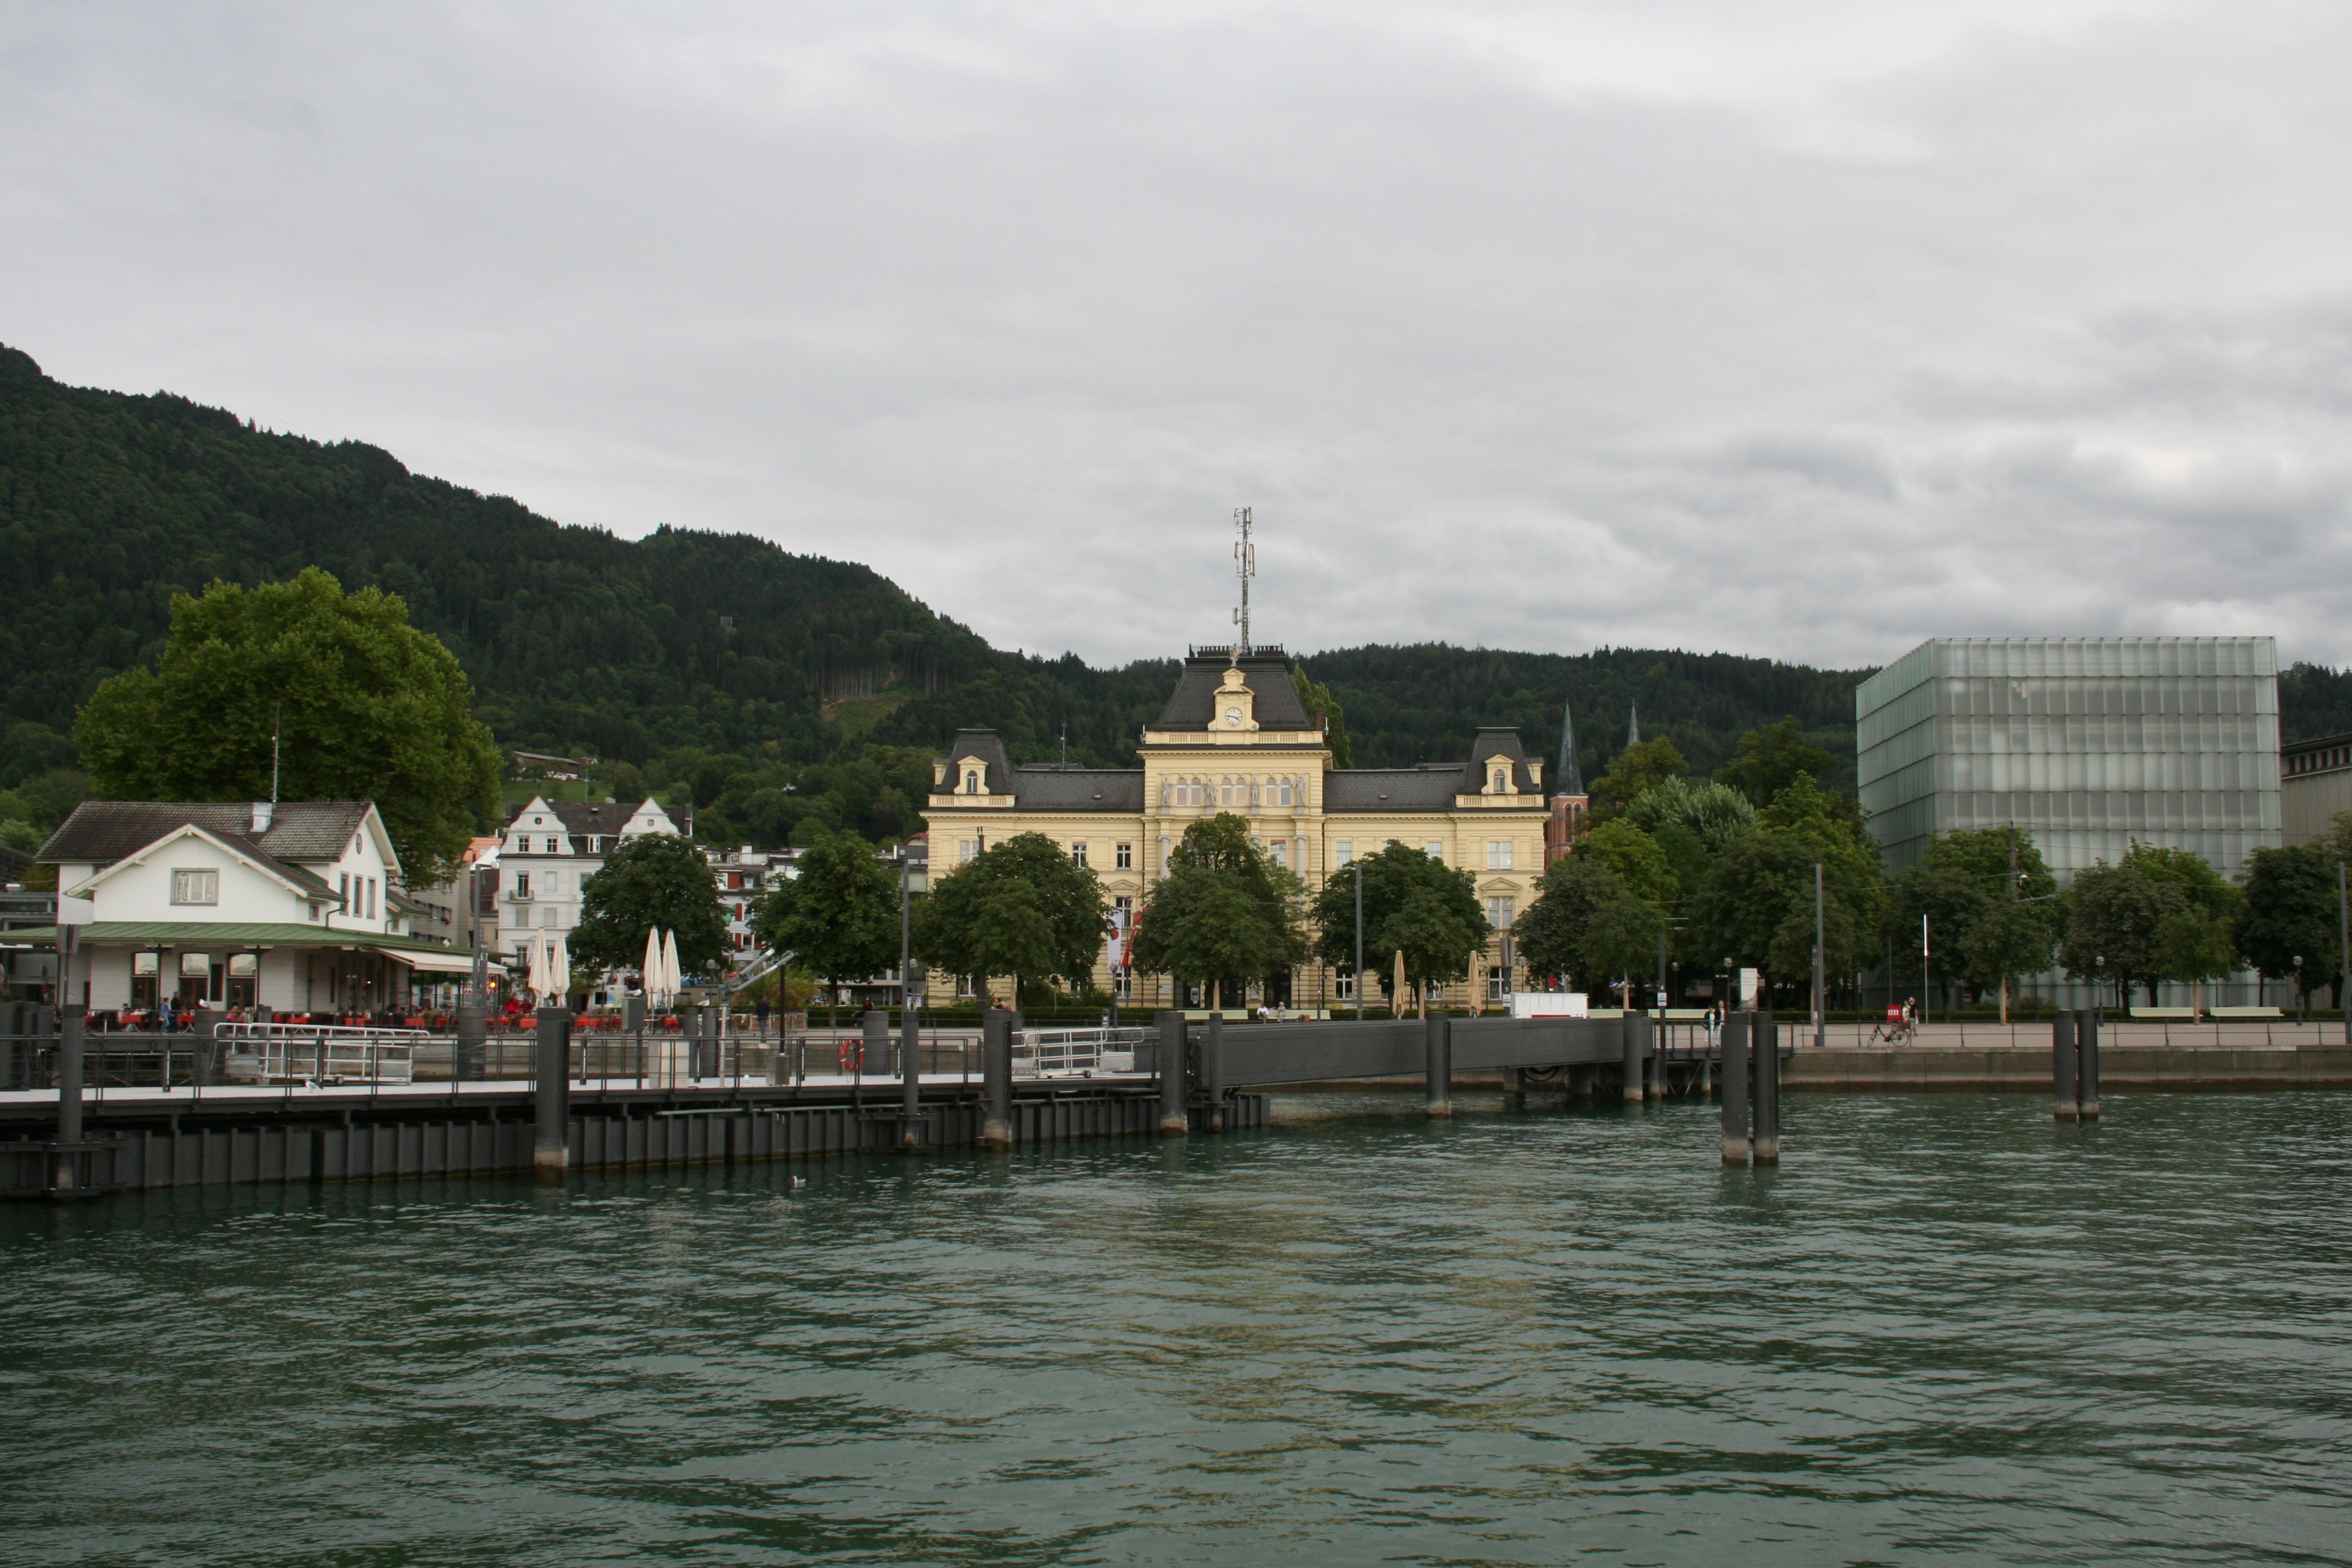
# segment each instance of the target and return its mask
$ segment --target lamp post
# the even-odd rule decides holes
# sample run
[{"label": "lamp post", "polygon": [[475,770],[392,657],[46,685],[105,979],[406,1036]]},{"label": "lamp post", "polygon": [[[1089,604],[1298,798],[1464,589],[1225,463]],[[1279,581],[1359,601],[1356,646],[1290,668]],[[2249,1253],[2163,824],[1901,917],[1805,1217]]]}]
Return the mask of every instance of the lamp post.
[{"label": "lamp post", "polygon": [[1825,976],[1823,867],[1820,862],[1813,865],[1816,910],[1816,930],[1812,958],[1813,1011],[1814,1043],[1817,1048],[1825,1048]]}]

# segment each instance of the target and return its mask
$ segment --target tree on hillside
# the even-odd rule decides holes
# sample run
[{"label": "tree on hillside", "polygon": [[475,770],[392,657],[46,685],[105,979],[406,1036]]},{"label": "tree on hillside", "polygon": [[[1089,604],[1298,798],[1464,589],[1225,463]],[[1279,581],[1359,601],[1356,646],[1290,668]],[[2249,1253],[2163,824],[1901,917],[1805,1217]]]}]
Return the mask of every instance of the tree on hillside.
[{"label": "tree on hillside", "polygon": [[1762,807],[1802,775],[1817,779],[1827,776],[1836,764],[1833,755],[1806,741],[1799,720],[1790,717],[1740,737],[1734,759],[1715,770],[1712,781],[1738,792],[1755,805]]},{"label": "tree on hillside", "polygon": [[1662,736],[1630,746],[1612,761],[1607,769],[1589,784],[1592,818],[1597,824],[1619,814],[1643,793],[1671,778],[1677,778],[1688,773],[1688,763],[1671,740]]},{"label": "tree on hillside", "polygon": [[1564,976],[1571,988],[1591,989],[1591,973],[1585,955],[1585,939],[1597,910],[1611,900],[1628,895],[1613,875],[1598,860],[1571,854],[1548,868],[1535,884],[1536,899],[1515,921],[1512,930],[1517,955],[1534,976]]},{"label": "tree on hillside", "polygon": [[793,953],[796,964],[826,982],[836,1008],[842,985],[896,967],[899,952],[901,921],[898,877],[864,840],[848,832],[826,832],[800,858],[791,878],[775,879],[754,907],[751,922],[753,932],[768,949]]},{"label": "tree on hillside", "polygon": [[567,935],[567,947],[575,970],[631,971],[642,964],[648,930],[676,931],[681,973],[691,978],[717,970],[730,955],[729,932],[710,869],[692,843],[678,837],[647,835],[623,840],[582,887],[582,919]]},{"label": "tree on hillside", "polygon": [[914,935],[916,955],[947,973],[971,976],[981,988],[993,976],[1013,976],[1017,999],[1021,984],[1059,978],[1078,988],[1087,984],[1106,937],[1102,886],[1091,869],[1076,865],[1055,841],[1033,831],[1007,838],[933,880],[931,890],[917,908]]},{"label": "tree on hillside", "polygon": [[2133,985],[2144,985],[2153,1005],[2158,984],[2165,977],[2164,928],[2168,919],[2191,906],[2179,886],[2130,864],[2110,867],[2102,861],[2076,874],[2071,891],[2069,925],[2060,950],[2060,963],[2073,976],[2116,984],[2121,1005],[2127,1005]]},{"label": "tree on hillside", "polygon": [[[1453,938],[1447,931],[1475,931],[1475,946],[1483,944],[1490,931],[1470,872],[1453,869],[1420,850],[1392,840],[1376,853],[1361,857],[1365,962],[1368,973],[1358,983],[1375,978],[1387,987],[1400,942],[1407,943],[1408,980],[1449,978],[1442,953]],[[1311,912],[1318,954],[1326,964],[1343,969],[1354,964],[1356,869],[1351,866],[1337,869],[1316,895]],[[1415,906],[1415,893],[1427,892],[1431,898]],[[1414,907],[1411,920],[1398,920],[1410,905]],[[1415,970],[1417,951],[1424,968]]]},{"label": "tree on hillside", "polygon": [[2271,978],[2293,978],[2302,994],[2338,982],[2341,948],[2336,862],[2321,846],[2261,847],[2251,852],[2243,875],[2243,902],[2235,918],[2236,946],[2261,973]]},{"label": "tree on hillside", "polygon": [[1332,696],[1328,687],[1309,679],[1301,666],[1293,665],[1291,670],[1294,689],[1311,721],[1320,716],[1328,727],[1328,739],[1332,753],[1331,766],[1339,769],[1352,768],[1351,749],[1346,726],[1344,707]]},{"label": "tree on hillside", "polygon": [[74,734],[100,793],[113,799],[258,800],[271,798],[273,725],[278,732],[278,799],[373,799],[412,888],[446,878],[478,823],[497,808],[499,754],[488,731],[472,717],[472,688],[456,660],[437,640],[409,626],[402,600],[370,588],[346,596],[335,578],[312,567],[291,581],[252,588],[215,581],[201,596],[173,598],[171,638],[153,669],[134,668],[101,683],[82,711]]}]

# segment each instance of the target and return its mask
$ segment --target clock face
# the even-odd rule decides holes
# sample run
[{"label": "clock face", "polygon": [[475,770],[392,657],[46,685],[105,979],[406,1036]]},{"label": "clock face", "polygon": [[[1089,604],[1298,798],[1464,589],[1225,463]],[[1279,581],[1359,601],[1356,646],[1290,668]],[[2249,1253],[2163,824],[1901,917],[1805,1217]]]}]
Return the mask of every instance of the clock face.
[{"label": "clock face", "polygon": [[1227,708],[1225,714],[1225,721],[1230,727],[1238,727],[1242,722],[1242,710],[1237,707]]}]

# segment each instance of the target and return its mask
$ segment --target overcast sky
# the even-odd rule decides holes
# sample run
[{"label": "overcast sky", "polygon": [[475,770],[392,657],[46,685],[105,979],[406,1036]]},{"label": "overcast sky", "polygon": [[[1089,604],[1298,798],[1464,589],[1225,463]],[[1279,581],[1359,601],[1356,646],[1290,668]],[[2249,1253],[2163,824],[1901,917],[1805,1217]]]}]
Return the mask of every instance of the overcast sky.
[{"label": "overcast sky", "polygon": [[2347,413],[2352,389],[2352,6],[2095,0],[1220,4],[125,5],[0,3],[0,335],[70,383],[183,393],[284,430],[380,444],[416,469],[631,536],[662,524],[761,533],[789,548],[865,562],[1000,644],[1118,663],[1230,637],[1232,508],[1254,505],[1261,541],[1255,635],[1298,649],[1423,639],[1576,652],[1604,644],[1721,649],[1841,666],[1882,662],[1927,635],[2274,632],[2284,658],[2349,661]]}]

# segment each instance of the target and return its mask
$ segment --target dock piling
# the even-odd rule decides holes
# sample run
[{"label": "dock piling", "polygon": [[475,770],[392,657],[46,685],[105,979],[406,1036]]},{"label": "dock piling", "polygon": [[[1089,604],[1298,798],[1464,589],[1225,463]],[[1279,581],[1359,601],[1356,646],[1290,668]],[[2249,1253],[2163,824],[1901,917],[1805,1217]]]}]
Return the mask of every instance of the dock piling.
[{"label": "dock piling", "polygon": [[1754,1081],[1753,1104],[1753,1160],[1758,1165],[1777,1164],[1781,1151],[1779,1125],[1780,1041],[1777,1021],[1769,1011],[1760,1010],[1754,1016],[1750,1038]]},{"label": "dock piling", "polygon": [[566,1176],[569,1162],[570,1014],[542,1005],[536,1015],[536,1046],[534,1068],[534,1129],[532,1163],[535,1174],[542,1181],[561,1181]]},{"label": "dock piling", "polygon": [[1452,1050],[1451,1046],[1451,1016],[1436,1013],[1424,1020],[1425,1114],[1433,1118],[1450,1118],[1452,1114],[1451,1097]]},{"label": "dock piling", "polygon": [[909,1151],[919,1148],[922,1141],[920,1101],[921,1053],[919,1012],[914,1005],[902,1005],[898,1062],[901,1081],[900,1130],[901,1147]]},{"label": "dock piling", "polygon": [[1622,1051],[1622,1098],[1627,1105],[1640,1105],[1644,1099],[1645,1031],[1641,1026],[1648,1021],[1628,1014],[1619,1019]]},{"label": "dock piling", "polygon": [[2097,1008],[2083,1010],[2076,1034],[2076,1081],[2078,1119],[2094,1121],[2101,1115],[2099,1079],[2099,1042],[2101,1016]]},{"label": "dock piling", "polygon": [[2077,1079],[2078,1050],[2077,1027],[2081,1015],[2075,1010],[2062,1010],[2054,1016],[2053,1026],[2053,1116],[2059,1120],[2074,1120],[2078,1117]]},{"label": "dock piling", "polygon": [[1200,1094],[1206,1106],[1205,1131],[1223,1132],[1225,1127],[1223,1071],[1224,1053],[1223,1036],[1223,1018],[1221,1012],[1213,1012],[1206,1022],[1200,1047]]},{"label": "dock piling", "polygon": [[982,1148],[1008,1149],[1013,1145],[1012,1112],[1013,1092],[1012,1058],[1014,1018],[1011,1011],[996,1006],[988,1010],[982,1019],[982,1126],[979,1141]]},{"label": "dock piling", "polygon": [[1751,1155],[1751,1121],[1749,1100],[1750,1071],[1749,1068],[1750,1013],[1730,1013],[1725,1017],[1721,1033],[1721,1102],[1722,1161],[1727,1164],[1747,1164]]},{"label": "dock piling", "polygon": [[1187,1050],[1187,1022],[1181,1011],[1162,1011],[1157,1015],[1157,1047],[1155,1057],[1160,1096],[1160,1131],[1164,1137],[1184,1137],[1189,1132]]}]

